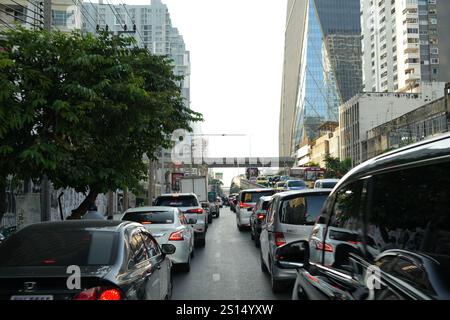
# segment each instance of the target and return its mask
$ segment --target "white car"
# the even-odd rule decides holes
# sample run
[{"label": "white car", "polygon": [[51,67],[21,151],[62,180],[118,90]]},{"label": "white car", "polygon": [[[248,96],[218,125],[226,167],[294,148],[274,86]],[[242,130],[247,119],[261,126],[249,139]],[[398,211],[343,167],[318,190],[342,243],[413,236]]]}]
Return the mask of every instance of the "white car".
[{"label": "white car", "polygon": [[184,215],[178,208],[157,206],[158,207],[141,207],[129,209],[123,215],[122,220],[138,222],[142,224],[153,236],[160,245],[165,244],[171,244],[175,246],[176,250],[174,254],[170,256],[172,263],[188,273],[190,266],[191,259],[194,255],[194,231],[193,226],[196,222],[196,218],[191,218],[187,219]]}]

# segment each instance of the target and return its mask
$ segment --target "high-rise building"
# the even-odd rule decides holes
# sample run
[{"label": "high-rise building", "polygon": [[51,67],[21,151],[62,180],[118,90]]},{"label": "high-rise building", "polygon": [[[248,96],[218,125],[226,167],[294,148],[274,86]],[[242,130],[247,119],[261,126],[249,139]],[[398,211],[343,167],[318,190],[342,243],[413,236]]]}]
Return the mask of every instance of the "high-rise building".
[{"label": "high-rise building", "polygon": [[159,55],[168,55],[173,61],[174,69],[174,73],[184,77],[181,87],[186,106],[189,106],[190,100],[190,53],[186,49],[183,37],[176,28],[172,26],[169,11],[166,5],[159,0],[152,0],[150,5],[112,5],[108,0],[107,4],[100,0],[99,3],[84,2],[82,10],[83,18],[83,30],[89,32],[96,33],[97,25],[100,30],[108,29],[108,31],[118,34],[124,31],[125,26],[127,31],[132,31],[135,25],[136,32],[127,34],[134,36],[138,45],[145,47],[154,54]]},{"label": "high-rise building", "polygon": [[280,120],[280,156],[295,156],[296,151],[309,140],[317,137],[319,128],[325,121],[338,121],[338,108],[340,104],[346,101],[361,91],[362,79],[361,65],[360,16],[360,4],[358,0],[289,0],[287,12],[285,50]]},{"label": "high-rise building", "polygon": [[361,0],[361,17],[363,64],[363,81],[364,91],[381,92],[420,92],[420,82],[448,81],[450,74],[450,48],[448,31],[450,27],[449,12],[450,6],[449,1],[439,0]]}]

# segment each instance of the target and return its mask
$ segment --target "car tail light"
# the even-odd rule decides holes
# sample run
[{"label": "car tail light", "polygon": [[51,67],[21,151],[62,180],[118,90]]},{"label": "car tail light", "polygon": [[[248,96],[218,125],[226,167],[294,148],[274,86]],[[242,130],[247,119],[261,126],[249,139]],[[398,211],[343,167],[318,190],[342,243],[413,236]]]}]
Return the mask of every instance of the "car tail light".
[{"label": "car tail light", "polygon": [[282,245],[286,244],[286,239],[285,241],[284,234],[281,232],[275,232],[274,236],[275,238],[275,243],[277,247],[282,246]]},{"label": "car tail light", "polygon": [[242,202],[240,202],[239,206],[242,208],[247,208],[252,207],[252,205]]},{"label": "car tail light", "polygon": [[201,214],[205,211],[203,209],[199,208],[195,209],[190,209],[185,212],[188,213],[192,213]]},{"label": "car tail light", "polygon": [[325,243],[325,245],[321,242],[320,241],[316,241],[316,250],[323,250],[329,252],[333,252],[333,247],[329,244]]},{"label": "car tail light", "polygon": [[171,235],[170,235],[168,240],[171,241],[179,241],[184,240],[183,236],[182,231],[178,231],[171,233]]},{"label": "car tail light", "polygon": [[122,295],[119,289],[113,288],[95,287],[83,291],[76,295],[73,299],[74,300],[120,300],[122,299]]},{"label": "car tail light", "polygon": [[258,214],[257,215],[257,219],[261,220],[265,219],[266,215],[264,214],[260,214],[262,213]]}]

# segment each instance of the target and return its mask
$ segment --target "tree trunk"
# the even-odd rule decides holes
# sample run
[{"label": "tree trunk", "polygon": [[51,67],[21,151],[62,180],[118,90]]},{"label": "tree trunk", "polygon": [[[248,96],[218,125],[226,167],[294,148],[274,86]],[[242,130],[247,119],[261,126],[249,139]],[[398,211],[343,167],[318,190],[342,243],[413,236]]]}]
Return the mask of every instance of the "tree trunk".
[{"label": "tree trunk", "polygon": [[2,220],[4,215],[5,214],[7,209],[6,205],[6,192],[7,182],[6,184],[7,179],[4,177],[0,177],[0,224]]},{"label": "tree trunk", "polygon": [[90,204],[95,202],[96,198],[99,193],[99,189],[94,187],[95,188],[91,188],[87,196],[79,206],[79,207],[73,210],[72,209],[72,214],[67,218],[68,220],[81,219],[82,216],[86,213],[88,209]]}]

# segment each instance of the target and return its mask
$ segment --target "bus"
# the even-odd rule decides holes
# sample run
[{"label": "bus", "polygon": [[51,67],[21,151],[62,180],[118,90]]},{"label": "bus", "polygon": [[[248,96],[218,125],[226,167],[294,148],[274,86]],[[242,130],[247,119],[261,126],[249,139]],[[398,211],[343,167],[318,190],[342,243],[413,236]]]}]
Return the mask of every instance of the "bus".
[{"label": "bus", "polygon": [[292,167],[294,168],[290,168],[290,176],[293,177],[301,179],[306,182],[309,188],[313,188],[314,184],[315,181],[319,179],[323,179],[325,173],[325,169],[324,168],[316,167]]}]

